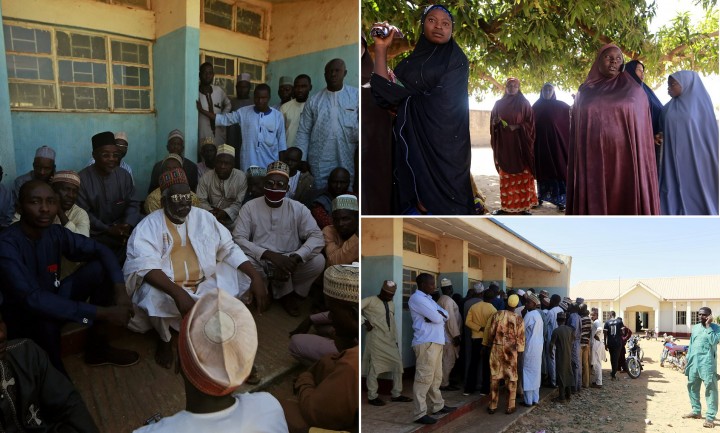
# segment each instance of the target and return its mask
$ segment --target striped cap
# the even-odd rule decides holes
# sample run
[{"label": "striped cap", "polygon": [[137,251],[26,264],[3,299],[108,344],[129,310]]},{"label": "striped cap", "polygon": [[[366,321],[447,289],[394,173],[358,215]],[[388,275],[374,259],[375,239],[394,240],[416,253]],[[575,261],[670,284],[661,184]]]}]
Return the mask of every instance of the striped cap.
[{"label": "striped cap", "polygon": [[359,267],[343,265],[332,265],[324,272],[324,295],[340,300],[357,303],[359,291]]},{"label": "striped cap", "polygon": [[53,184],[61,182],[65,182],[74,185],[79,188],[81,183],[79,176],[75,171],[68,170],[64,171],[57,171],[49,183]]},{"label": "striped cap", "polygon": [[346,210],[357,211],[359,210],[357,197],[351,194],[342,194],[333,199],[332,204],[332,212],[339,210]]}]

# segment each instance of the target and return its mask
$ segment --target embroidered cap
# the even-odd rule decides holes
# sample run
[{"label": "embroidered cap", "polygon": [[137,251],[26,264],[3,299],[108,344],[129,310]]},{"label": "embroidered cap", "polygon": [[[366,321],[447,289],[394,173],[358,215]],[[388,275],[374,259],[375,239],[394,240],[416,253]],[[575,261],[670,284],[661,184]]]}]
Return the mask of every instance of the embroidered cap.
[{"label": "embroidered cap", "polygon": [[358,211],[358,202],[357,197],[351,194],[342,194],[333,199],[332,204],[332,212],[339,210],[345,210]]},{"label": "embroidered cap", "polygon": [[36,150],[35,154],[35,158],[44,158],[49,159],[54,161],[56,156],[56,152],[51,148],[47,146],[42,146]]},{"label": "embroidered cap", "polygon": [[289,166],[285,163],[281,161],[275,161],[268,165],[266,175],[277,174],[281,174],[289,179]]},{"label": "embroidered cap", "polygon": [[222,154],[230,155],[234,157],[235,155],[235,150],[232,146],[225,144],[223,144],[217,147],[217,156],[224,155]]},{"label": "embroidered cap", "polygon": [[246,173],[248,177],[264,177],[266,174],[266,169],[258,166],[250,166],[247,171]]},{"label": "embroidered cap", "polygon": [[243,73],[237,76],[237,80],[238,82],[243,81],[251,82],[251,74],[249,73]]},{"label": "embroidered cap", "polygon": [[359,268],[354,266],[338,265],[332,265],[324,272],[324,294],[329,297],[344,301],[358,303],[359,273]]},{"label": "embroidered cap", "polygon": [[171,186],[175,184],[183,184],[188,185],[187,177],[185,171],[181,168],[176,168],[169,171],[162,173],[159,178],[159,184],[161,192],[164,191]]},{"label": "embroidered cap", "polygon": [[173,129],[168,135],[168,141],[169,141],[174,138],[179,138],[184,141],[184,137],[183,133],[179,130],[177,129]]},{"label": "embroidered cap", "polygon": [[450,279],[444,278],[441,281],[441,287],[453,286],[452,285],[452,283]]},{"label": "embroidered cap", "polygon": [[68,183],[74,185],[79,188],[81,183],[79,176],[75,171],[68,170],[64,171],[57,171],[49,183],[53,184],[63,182]]},{"label": "embroidered cap", "polygon": [[527,292],[527,299],[528,301],[532,301],[537,306],[539,306],[541,304],[539,298],[534,294],[529,292],[528,294]]},{"label": "embroidered cap", "polygon": [[289,85],[292,86],[294,85],[294,81],[292,77],[286,76],[281,76],[279,82],[279,86]]},{"label": "embroidered cap", "polygon": [[214,138],[211,136],[207,137],[205,137],[202,141],[201,146],[207,145],[210,144],[214,145]]},{"label": "embroidered cap", "polygon": [[213,289],[201,297],[182,321],[178,344],[181,368],[189,381],[199,390],[207,395],[218,396],[228,395],[244,383],[251,371],[258,345],[256,324],[251,314],[242,302],[220,289]]},{"label": "embroidered cap", "polygon": [[393,295],[395,294],[397,287],[395,282],[391,280],[385,280],[383,283],[381,290]]}]

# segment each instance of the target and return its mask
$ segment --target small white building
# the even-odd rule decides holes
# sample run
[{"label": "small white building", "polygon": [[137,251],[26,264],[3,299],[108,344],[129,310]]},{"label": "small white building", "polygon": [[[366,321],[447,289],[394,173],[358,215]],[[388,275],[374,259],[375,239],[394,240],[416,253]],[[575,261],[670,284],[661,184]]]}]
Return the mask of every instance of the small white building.
[{"label": "small white building", "polygon": [[697,309],[704,306],[711,308],[715,317],[720,316],[720,275],[709,275],[705,276],[695,276],[652,278],[632,278],[608,280],[584,281],[570,288],[570,296],[573,300],[579,297],[584,298],[588,308],[598,308],[600,317],[606,321],[609,317],[609,312],[614,311],[633,332],[658,329],[660,334],[665,333],[677,336],[689,336],[693,325],[698,323]]}]

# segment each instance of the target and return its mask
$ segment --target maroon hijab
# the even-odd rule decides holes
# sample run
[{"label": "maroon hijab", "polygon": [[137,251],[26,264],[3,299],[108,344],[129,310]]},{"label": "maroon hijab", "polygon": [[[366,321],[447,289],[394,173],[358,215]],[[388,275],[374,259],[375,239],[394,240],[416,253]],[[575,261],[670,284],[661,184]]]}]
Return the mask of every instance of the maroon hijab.
[{"label": "maroon hijab", "polygon": [[610,44],[601,47],[585,82],[580,86],[573,109],[571,124],[567,192],[567,214],[586,215],[654,215],[659,213],[658,184],[653,135],[649,103],[642,87],[625,72],[619,72],[615,77],[607,77],[600,73],[600,63],[604,52],[617,46]]},{"label": "maroon hijab", "polygon": [[[507,173],[514,174],[521,173],[525,168],[534,173],[535,167],[533,149],[535,137],[535,124],[534,115],[530,104],[520,91],[514,95],[509,95],[506,90],[504,97],[496,102],[491,113],[491,145],[493,149],[496,166]],[[493,120],[499,118],[506,122],[508,127],[501,122],[493,126]],[[511,131],[509,125],[520,125],[519,129]],[[509,78],[506,82],[506,86],[512,81],[520,81],[515,78]]]}]

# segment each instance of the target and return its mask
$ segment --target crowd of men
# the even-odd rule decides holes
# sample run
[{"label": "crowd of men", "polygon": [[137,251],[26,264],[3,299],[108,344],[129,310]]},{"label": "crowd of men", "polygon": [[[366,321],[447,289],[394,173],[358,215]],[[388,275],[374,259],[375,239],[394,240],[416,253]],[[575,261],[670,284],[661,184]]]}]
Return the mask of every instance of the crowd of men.
[{"label": "crowd of men", "polygon": [[534,289],[501,291],[495,282],[486,287],[480,282],[469,290],[466,297],[454,292],[451,280],[444,278],[440,281],[441,290],[437,291],[435,277],[422,272],[416,279],[417,289],[410,298],[408,303],[413,325],[412,347],[416,357],[412,399],[401,394],[403,369],[396,332],[392,300],[397,286],[391,281],[385,281],[378,295],[361,301],[362,316],[367,333],[367,344],[363,357],[363,374],[367,376],[368,403],[378,407],[387,403],[378,397],[377,375],[381,373],[391,373],[393,378],[392,401],[414,402],[413,421],[422,424],[434,424],[438,420],[431,415],[453,412],[456,408],[446,405],[441,392],[462,390],[465,396],[478,392],[482,395],[489,395],[488,414],[494,414],[498,408],[501,381],[507,393],[506,415],[516,412],[516,398],[523,406],[530,407],[539,403],[541,386],[557,388],[559,393],[552,401],[564,403],[585,389],[602,387],[602,366],[608,351],[611,364],[610,379],[616,380],[618,372],[626,371],[624,347],[632,333],[612,311],[604,324],[598,317],[598,309],[589,309],[582,298],[573,300],[543,290],[536,294]]},{"label": "crowd of men", "polygon": [[[343,83],[346,72],[343,60],[334,59],[324,68],[327,87],[310,98],[310,78],[303,74],[294,79],[280,78],[281,107],[269,107],[270,86],[258,83],[250,100],[250,76],[238,76],[237,96],[232,102],[214,82],[212,64],[201,64],[198,105],[199,165],[185,156],[185,135],[177,129],[168,133],[166,157],[154,164],[145,200],[137,194],[136,181],[140,173],[123,161],[129,146],[128,133],[101,132],[92,136],[92,160],[80,171],[56,170],[56,150],[46,145],[37,149],[31,171],[16,178],[11,191],[0,184],[0,358],[4,397],[24,411],[13,418],[20,431],[41,425],[74,427],[78,431],[98,431],[68,379],[61,356],[61,328],[69,321],[90,326],[83,360],[90,366],[111,365],[129,367],[140,361],[138,353],[109,345],[109,332],[113,325],[144,333],[151,330],[157,337],[156,364],[171,369],[176,356],[172,341],[176,339],[187,396],[187,409],[141,431],[224,431],[230,421],[235,430],[306,431],[312,427],[356,430],[358,366],[357,332],[358,272],[352,264],[359,261],[358,200],[351,188],[357,145],[358,90]],[[261,381],[253,362],[258,346],[254,321],[246,305],[262,312],[276,300],[290,316],[300,316],[302,302],[311,296],[314,309],[327,318],[332,331],[319,352],[313,339],[293,341],[291,348],[316,352],[309,369],[294,382],[297,399],[280,403],[269,394],[231,395],[241,384]],[[11,361],[22,356],[41,360],[32,364],[37,382],[25,383],[25,372]],[[50,401],[61,395],[41,392],[49,386],[65,390],[63,405]],[[0,410],[6,422],[12,418],[2,403]],[[20,388],[5,386],[14,379]]]}]

